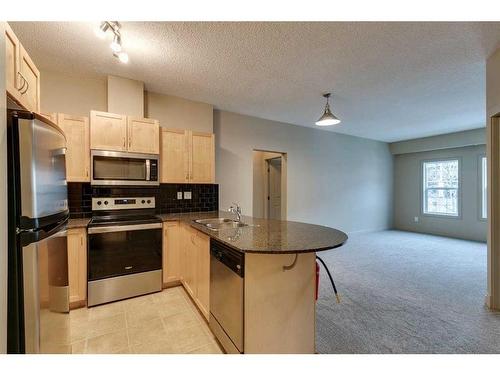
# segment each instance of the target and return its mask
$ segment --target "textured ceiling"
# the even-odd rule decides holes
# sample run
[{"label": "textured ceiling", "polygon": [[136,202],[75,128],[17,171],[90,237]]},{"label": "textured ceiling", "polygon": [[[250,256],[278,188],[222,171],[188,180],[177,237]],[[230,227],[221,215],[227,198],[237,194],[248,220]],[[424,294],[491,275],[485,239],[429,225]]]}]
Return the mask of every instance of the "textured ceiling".
[{"label": "textured ceiling", "polygon": [[174,95],[212,104],[217,108],[303,126],[312,126],[323,110],[324,103],[321,93],[333,91],[333,111],[343,122],[327,130],[390,142],[481,127],[485,125],[485,60],[500,44],[500,23],[385,23],[381,22],[285,23],[185,23],[123,22],[122,33],[124,47],[131,57],[127,66],[113,58],[106,43],[95,36],[93,31],[98,23],[11,22],[13,28],[38,66],[43,69],[87,76],[118,75],[144,81],[147,90]]}]

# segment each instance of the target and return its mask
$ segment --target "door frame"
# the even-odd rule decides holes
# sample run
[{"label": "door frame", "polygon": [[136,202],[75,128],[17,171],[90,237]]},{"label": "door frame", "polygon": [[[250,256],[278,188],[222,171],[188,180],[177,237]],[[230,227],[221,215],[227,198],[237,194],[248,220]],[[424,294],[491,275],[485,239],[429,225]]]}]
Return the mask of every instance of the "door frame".
[{"label": "door frame", "polygon": [[265,175],[264,182],[264,197],[265,201],[264,208],[264,217],[267,218],[269,217],[269,201],[266,199],[269,195],[268,163],[268,160],[277,158],[281,158],[281,220],[287,220],[287,153],[272,151],[256,150],[254,151],[268,152],[273,153],[280,154],[280,156],[274,158],[264,159],[264,171]]},{"label": "door frame", "polygon": [[491,117],[487,127],[487,178],[488,210],[487,214],[488,228],[488,237],[487,241],[488,253],[487,271],[488,275],[488,293],[486,297],[486,304],[490,309],[500,310],[500,237],[499,233],[500,219],[500,122],[500,113]]},{"label": "door frame", "polygon": [[[281,189],[280,196],[283,194],[283,185],[282,187],[283,180],[282,176],[283,172],[283,156],[282,155],[268,159],[264,159],[265,167],[264,172],[265,170],[266,177],[264,180],[264,187],[265,205],[264,210],[265,218],[269,220],[270,206],[270,166],[270,161],[278,159],[282,160],[281,161],[281,170],[280,175],[281,179],[280,188]],[[286,220],[283,219],[282,210],[283,201],[281,198],[280,206],[280,210],[281,220]]]}]

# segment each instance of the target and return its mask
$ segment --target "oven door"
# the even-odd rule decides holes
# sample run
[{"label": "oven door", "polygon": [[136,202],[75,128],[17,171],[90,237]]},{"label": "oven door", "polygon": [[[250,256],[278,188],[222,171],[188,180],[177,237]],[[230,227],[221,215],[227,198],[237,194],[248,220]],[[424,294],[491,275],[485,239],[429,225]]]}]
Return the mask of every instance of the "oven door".
[{"label": "oven door", "polygon": [[145,224],[92,227],[88,228],[88,282],[92,281],[157,270],[161,270],[162,266],[162,223],[149,223]]},{"label": "oven door", "polygon": [[95,150],[91,150],[91,185],[98,185],[159,185],[158,176],[158,155],[141,154],[122,152]]}]

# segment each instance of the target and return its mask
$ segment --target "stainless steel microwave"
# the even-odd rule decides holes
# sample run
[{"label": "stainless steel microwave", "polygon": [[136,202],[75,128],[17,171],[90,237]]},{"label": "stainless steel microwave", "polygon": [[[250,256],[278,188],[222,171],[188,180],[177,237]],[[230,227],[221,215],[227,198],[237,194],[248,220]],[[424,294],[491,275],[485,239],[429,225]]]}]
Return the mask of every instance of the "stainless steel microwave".
[{"label": "stainless steel microwave", "polygon": [[158,155],[98,150],[91,150],[91,185],[139,185],[144,186],[159,185]]}]

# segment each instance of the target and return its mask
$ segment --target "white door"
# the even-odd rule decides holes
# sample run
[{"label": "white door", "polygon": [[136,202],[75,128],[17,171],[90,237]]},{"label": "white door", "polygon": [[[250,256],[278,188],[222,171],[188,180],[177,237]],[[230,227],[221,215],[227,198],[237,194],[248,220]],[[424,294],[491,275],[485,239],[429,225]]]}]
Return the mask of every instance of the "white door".
[{"label": "white door", "polygon": [[281,156],[277,158],[267,160],[268,168],[268,218],[280,220],[281,218],[281,169],[282,165],[281,160]]}]

